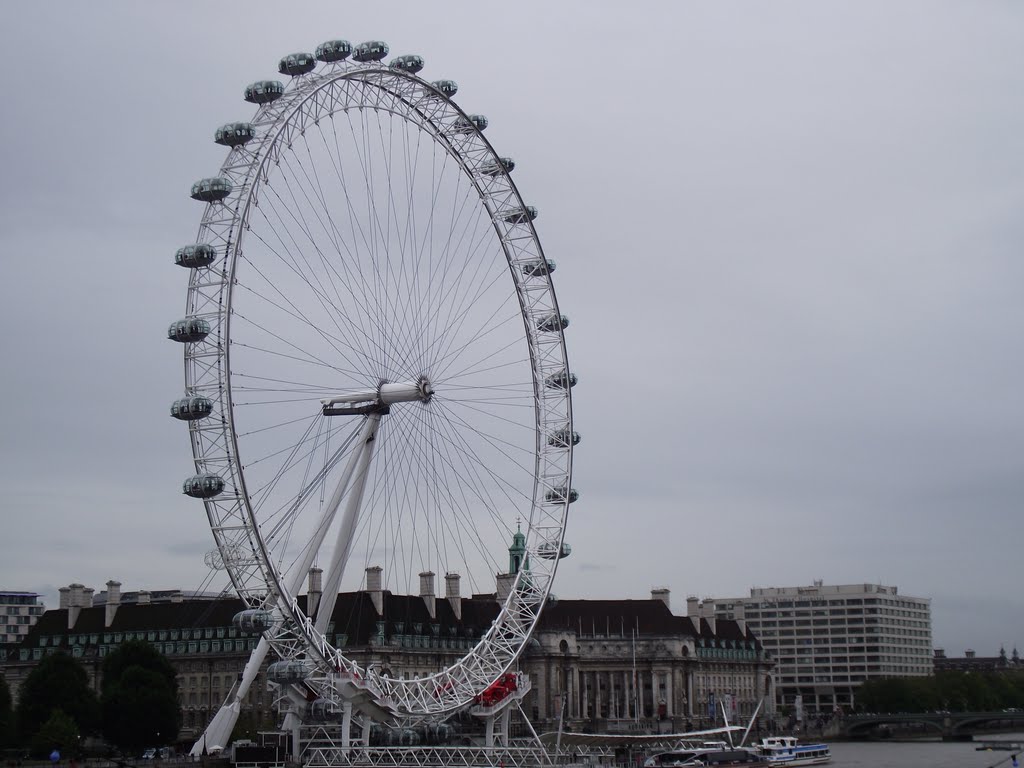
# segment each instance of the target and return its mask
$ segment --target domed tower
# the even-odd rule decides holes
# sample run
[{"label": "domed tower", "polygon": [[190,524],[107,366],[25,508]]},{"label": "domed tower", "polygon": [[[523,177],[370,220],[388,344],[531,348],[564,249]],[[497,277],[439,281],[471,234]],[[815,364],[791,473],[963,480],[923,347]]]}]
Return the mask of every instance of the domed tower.
[{"label": "domed tower", "polygon": [[521,531],[521,525],[517,523],[517,531],[513,537],[512,544],[509,548],[509,574],[514,574],[519,572],[520,568],[525,567],[528,571],[529,565],[526,555],[526,537]]}]

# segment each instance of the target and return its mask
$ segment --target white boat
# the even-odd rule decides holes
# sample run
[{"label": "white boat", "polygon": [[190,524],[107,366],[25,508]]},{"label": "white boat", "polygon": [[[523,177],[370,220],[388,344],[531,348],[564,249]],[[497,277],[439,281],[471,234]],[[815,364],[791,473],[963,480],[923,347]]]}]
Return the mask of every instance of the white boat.
[{"label": "white boat", "polygon": [[797,738],[789,736],[776,736],[765,738],[755,745],[758,753],[767,759],[769,764],[773,766],[797,766],[826,764],[831,761],[831,754],[828,745],[822,743],[812,744],[800,744]]},{"label": "white boat", "polygon": [[724,742],[704,742],[704,743],[656,754],[648,758],[644,763],[645,768],[681,768],[693,766],[705,767],[710,766],[766,766],[770,764],[752,748],[730,747]]}]

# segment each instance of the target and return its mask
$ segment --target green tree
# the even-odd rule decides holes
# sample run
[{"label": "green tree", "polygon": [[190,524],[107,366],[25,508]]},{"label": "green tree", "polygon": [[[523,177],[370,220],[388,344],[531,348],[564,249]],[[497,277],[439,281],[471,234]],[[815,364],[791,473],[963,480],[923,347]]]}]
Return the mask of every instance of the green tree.
[{"label": "green tree", "polygon": [[88,674],[81,664],[66,654],[58,653],[46,657],[29,674],[20,688],[16,717],[18,742],[25,745],[31,744],[35,736],[50,719],[56,710],[62,711],[75,725],[77,734],[87,735],[96,731],[99,721],[99,709],[96,695],[89,685]]},{"label": "green tree", "polygon": [[31,753],[38,757],[46,757],[55,749],[59,751],[64,758],[70,758],[77,755],[80,734],[75,721],[61,710],[57,709],[53,711],[51,715],[47,720],[33,736],[31,742]]},{"label": "green tree", "polygon": [[104,660],[101,701],[103,732],[107,740],[128,754],[137,754],[146,748],[176,740],[180,725],[177,678],[173,666],[155,648],[143,641],[131,641],[123,644]]}]

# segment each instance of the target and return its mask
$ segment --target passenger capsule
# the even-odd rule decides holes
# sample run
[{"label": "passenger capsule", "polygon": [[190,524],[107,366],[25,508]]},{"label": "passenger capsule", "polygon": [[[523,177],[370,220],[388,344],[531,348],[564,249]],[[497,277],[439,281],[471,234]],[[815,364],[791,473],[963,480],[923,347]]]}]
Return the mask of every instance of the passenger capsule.
[{"label": "passenger capsule", "polygon": [[267,680],[276,683],[298,683],[307,679],[310,674],[309,668],[304,662],[298,661],[279,661],[269,665],[267,669],[266,676]]},{"label": "passenger capsule", "polygon": [[208,266],[214,262],[216,258],[216,253],[214,247],[208,244],[190,244],[177,250],[175,256],[175,263],[180,266],[188,268],[199,268]]},{"label": "passenger capsule", "polygon": [[227,197],[232,191],[232,184],[228,179],[221,177],[202,178],[192,185],[190,196],[192,199],[209,203],[210,202],[220,201]]},{"label": "passenger capsule", "polygon": [[580,434],[567,428],[561,428],[550,433],[547,441],[549,446],[563,448],[567,448],[571,445],[574,446],[579,444],[581,440]]},{"label": "passenger capsule", "polygon": [[508,223],[517,224],[527,223],[536,219],[538,215],[538,210],[533,206],[524,206],[524,207],[511,210],[501,215],[501,218]]},{"label": "passenger capsule", "polygon": [[316,65],[316,59],[311,53],[301,52],[286,55],[281,59],[279,63],[278,71],[282,74],[294,77],[305,74],[313,70]]},{"label": "passenger capsule", "polygon": [[564,369],[545,378],[545,384],[548,388],[557,389],[567,389],[573,387],[578,383],[578,379],[576,375],[572,373],[567,373]]},{"label": "passenger capsule", "polygon": [[536,323],[536,327],[539,332],[553,332],[564,329],[569,326],[569,318],[563,314],[560,315],[553,313],[545,317],[539,319]]},{"label": "passenger capsule", "polygon": [[492,162],[482,166],[479,170],[484,175],[494,177],[505,174],[509,174],[514,169],[515,165],[514,161],[510,158],[504,157],[500,157],[496,162]]},{"label": "passenger capsule", "polygon": [[536,277],[545,276],[555,271],[556,267],[555,261],[547,259],[536,260],[525,262],[521,265],[521,270],[526,277]]},{"label": "passenger capsule", "polygon": [[353,59],[362,63],[373,61],[379,61],[386,57],[389,51],[389,47],[385,42],[373,40],[360,43],[356,48],[352,55]]},{"label": "passenger capsule", "polygon": [[214,497],[223,492],[225,485],[224,481],[221,477],[211,474],[202,474],[191,477],[184,481],[183,486],[183,492],[190,497],[201,499],[206,499]]},{"label": "passenger capsule", "polygon": [[423,69],[424,65],[424,60],[420,55],[411,54],[409,55],[403,55],[395,58],[389,63],[389,67],[395,69],[413,74],[417,73]]},{"label": "passenger capsule", "polygon": [[329,40],[317,46],[315,53],[316,58],[321,61],[326,63],[330,63],[342,61],[346,59],[352,54],[353,46],[349,41],[339,39],[337,40]]},{"label": "passenger capsule", "polygon": [[330,722],[338,719],[342,716],[342,711],[337,702],[326,698],[317,698],[308,706],[307,715],[312,722]]},{"label": "passenger capsule", "polygon": [[545,494],[545,501],[552,503],[563,503],[567,501],[572,503],[578,500],[579,494],[577,490],[572,488],[566,489],[566,486],[559,486],[548,490]]},{"label": "passenger capsule", "polygon": [[255,137],[255,128],[251,123],[245,122],[235,122],[226,124],[219,127],[215,132],[214,142],[218,144],[230,147],[234,147],[246,144]]},{"label": "passenger capsule", "polygon": [[556,542],[545,542],[538,547],[537,553],[541,558],[549,560],[560,559],[567,557],[571,554],[572,548],[567,542],[563,542],[560,548]]},{"label": "passenger capsule", "polygon": [[207,417],[213,412],[213,401],[208,398],[201,396],[193,396],[177,400],[171,405],[170,412],[171,416],[180,420],[189,421],[196,421]]},{"label": "passenger capsule", "polygon": [[269,611],[258,609],[246,609],[234,615],[232,621],[235,627],[241,631],[246,632],[263,632],[274,626],[274,619],[273,614]]},{"label": "passenger capsule", "polygon": [[183,343],[200,341],[206,338],[211,331],[211,327],[205,319],[194,317],[188,317],[171,324],[168,330],[168,338]]},{"label": "passenger capsule", "polygon": [[441,79],[443,80],[432,81],[431,86],[445,96],[449,98],[453,97],[458,92],[458,86],[455,81],[448,79]]},{"label": "passenger capsule", "polygon": [[244,99],[249,102],[260,105],[272,102],[284,95],[285,87],[281,82],[277,81],[266,80],[255,82],[246,87],[244,94]]},{"label": "passenger capsule", "polygon": [[489,123],[488,119],[482,115],[472,114],[465,117],[460,117],[455,120],[452,127],[453,132],[462,134],[469,133],[475,130],[481,132],[485,130]]}]

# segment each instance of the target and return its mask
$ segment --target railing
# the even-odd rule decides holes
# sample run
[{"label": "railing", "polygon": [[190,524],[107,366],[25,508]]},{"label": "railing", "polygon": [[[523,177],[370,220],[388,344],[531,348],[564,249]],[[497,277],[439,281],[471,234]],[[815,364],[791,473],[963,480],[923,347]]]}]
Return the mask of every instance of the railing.
[{"label": "railing", "polygon": [[491,768],[532,768],[554,765],[545,750],[534,747],[498,747],[494,748],[454,746],[424,747],[311,747],[303,755],[303,765],[308,767],[327,766],[346,766],[376,768]]}]

